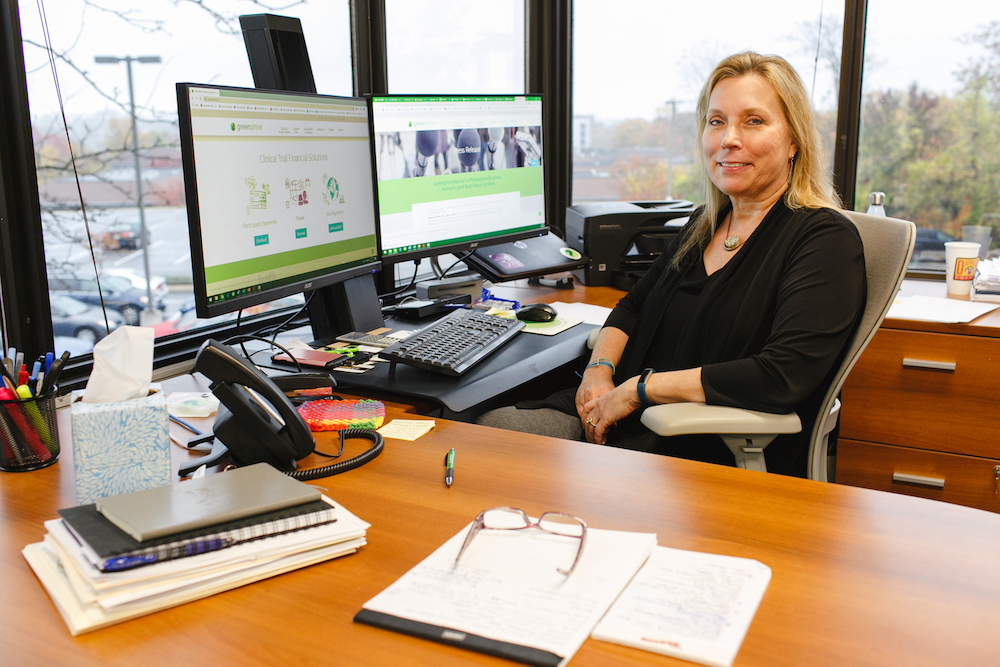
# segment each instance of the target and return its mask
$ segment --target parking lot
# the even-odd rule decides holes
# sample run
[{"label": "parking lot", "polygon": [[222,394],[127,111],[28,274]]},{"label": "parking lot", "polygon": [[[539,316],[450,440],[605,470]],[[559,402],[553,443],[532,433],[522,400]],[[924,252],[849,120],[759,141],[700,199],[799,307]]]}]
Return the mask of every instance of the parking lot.
[{"label": "parking lot", "polygon": [[[191,269],[186,210],[182,207],[157,207],[144,209],[149,239],[149,271],[152,276],[161,276],[166,279],[170,292],[164,298],[163,316],[168,316],[191,298]],[[43,214],[45,229],[45,251],[50,273],[56,269],[93,277],[94,270],[82,215],[79,211],[56,211]],[[94,253],[99,271],[102,275],[109,269],[129,272],[145,278],[142,250],[105,248],[102,242],[102,234],[107,227],[126,222],[137,222],[140,214],[136,208],[87,210]],[[149,323],[149,315],[144,315],[143,324]]]}]

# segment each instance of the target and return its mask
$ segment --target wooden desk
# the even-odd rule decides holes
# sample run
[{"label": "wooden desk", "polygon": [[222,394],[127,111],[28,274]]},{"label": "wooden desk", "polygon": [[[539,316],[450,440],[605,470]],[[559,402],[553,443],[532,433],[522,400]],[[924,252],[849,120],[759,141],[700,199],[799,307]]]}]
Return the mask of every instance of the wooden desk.
[{"label": "wooden desk", "polygon": [[[511,504],[532,513],[559,509],[584,517],[593,527],[656,532],[661,545],[758,559],[772,568],[774,576],[735,663],[739,666],[996,665],[998,653],[989,638],[1000,621],[1000,515],[889,493],[801,480],[439,420],[431,434],[415,442],[388,441],[383,455],[361,468],[313,483],[371,524],[367,545],[357,553],[72,639],[50,600],[19,552],[45,535],[42,522],[73,501],[73,471],[67,430],[59,463],[32,473],[0,473],[0,619],[0,663],[5,665],[144,666],[299,665],[512,665],[501,660],[353,623],[352,618],[362,605],[447,540],[485,508]],[[690,663],[588,639],[571,665],[686,665]],[[457,451],[455,481],[450,490],[443,485],[443,456],[450,446]],[[398,406],[389,406],[389,418],[405,415]],[[175,463],[189,456],[176,447]],[[368,443],[356,440],[348,445],[359,450]],[[306,459],[304,468],[322,463]]]}]

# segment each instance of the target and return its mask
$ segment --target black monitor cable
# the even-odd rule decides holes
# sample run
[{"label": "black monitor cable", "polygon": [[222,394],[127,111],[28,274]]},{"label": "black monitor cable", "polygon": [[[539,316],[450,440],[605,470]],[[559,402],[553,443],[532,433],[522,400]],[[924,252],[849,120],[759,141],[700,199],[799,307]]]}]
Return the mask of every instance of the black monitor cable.
[{"label": "black monitor cable", "polygon": [[459,264],[463,262],[471,256],[475,252],[474,250],[470,250],[457,259],[454,263],[441,273],[438,278],[441,279],[445,278],[452,269]]},{"label": "black monitor cable", "polygon": [[271,342],[276,341],[277,336],[292,322],[296,319],[307,309],[317,292],[313,291],[305,301],[304,304],[281,323],[270,328],[265,327],[254,332],[255,335],[267,337],[271,335]]},{"label": "black monitor cable", "polygon": [[[294,363],[296,373],[302,373],[303,371],[300,364],[287,348],[267,338],[253,334],[239,334],[222,341],[223,344],[228,345],[239,343],[243,347],[243,343],[249,340],[256,340],[266,343],[270,346],[278,348],[291,358]],[[247,353],[244,347],[243,350],[247,360],[252,360],[252,355]],[[258,350],[255,354],[263,350]]]},{"label": "black monitor cable", "polygon": [[388,297],[392,297],[402,293],[412,288],[416,281],[418,269],[421,262],[420,258],[414,260],[414,269],[413,274],[409,283],[403,287],[387,293],[378,295],[379,300]]}]

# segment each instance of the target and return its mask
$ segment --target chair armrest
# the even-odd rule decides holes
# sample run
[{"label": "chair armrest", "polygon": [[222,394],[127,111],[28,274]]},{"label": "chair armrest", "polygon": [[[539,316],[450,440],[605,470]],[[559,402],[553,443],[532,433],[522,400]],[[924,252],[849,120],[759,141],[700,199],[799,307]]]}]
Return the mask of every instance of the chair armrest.
[{"label": "chair armrest", "polygon": [[641,422],[648,428],[659,435],[666,436],[693,434],[711,434],[747,436],[798,433],[801,429],[801,423],[796,413],[775,414],[724,406],[709,405],[702,403],[675,403],[653,406],[646,409],[641,416]]},{"label": "chair armrest", "polygon": [[648,407],[640,417],[642,424],[660,436],[699,434],[718,434],[733,454],[737,467],[766,472],[764,449],[779,434],[797,433],[801,431],[801,423],[797,413],[773,414],[744,409],[700,403],[675,403]]}]

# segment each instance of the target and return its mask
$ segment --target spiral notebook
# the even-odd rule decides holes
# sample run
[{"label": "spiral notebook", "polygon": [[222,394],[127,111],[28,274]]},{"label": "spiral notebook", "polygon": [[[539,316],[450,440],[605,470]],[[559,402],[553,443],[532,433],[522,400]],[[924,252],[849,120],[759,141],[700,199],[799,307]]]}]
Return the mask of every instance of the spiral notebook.
[{"label": "spiral notebook", "polygon": [[336,521],[334,507],[322,499],[278,510],[143,542],[136,540],[116,526],[100,513],[93,504],[58,510],[60,516],[71,532],[80,542],[85,556],[94,566],[103,571],[114,567],[124,559],[152,556],[154,561],[162,560],[176,550],[194,543],[222,540],[235,544]]}]

